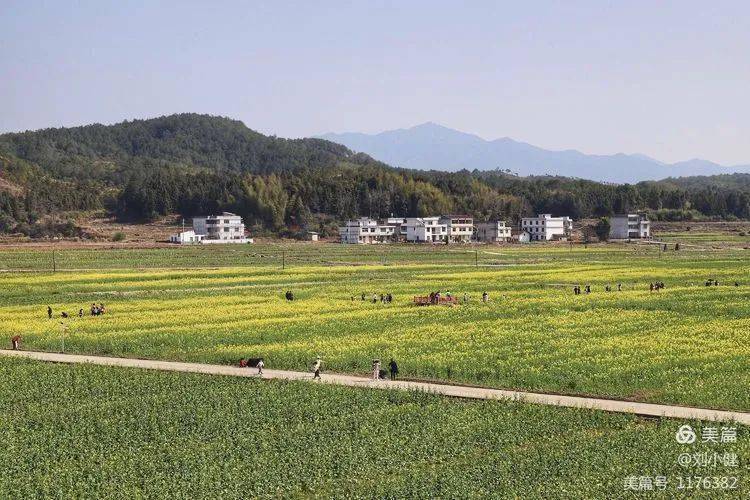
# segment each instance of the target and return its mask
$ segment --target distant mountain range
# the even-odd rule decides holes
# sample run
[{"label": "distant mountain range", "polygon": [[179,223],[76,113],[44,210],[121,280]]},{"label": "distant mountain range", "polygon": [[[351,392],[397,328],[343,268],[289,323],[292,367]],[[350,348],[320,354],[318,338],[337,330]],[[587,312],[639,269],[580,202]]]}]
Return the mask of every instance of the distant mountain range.
[{"label": "distant mountain range", "polygon": [[508,138],[503,138],[489,141],[477,136],[429,122],[411,128],[393,130],[371,135],[360,133],[329,133],[318,137],[344,145],[355,151],[364,153],[393,166],[425,170],[455,171],[464,169],[473,170],[508,170],[523,176],[532,175],[554,175],[617,183],[634,183],[645,180],[655,180],[672,177],[727,174],[737,172],[750,172],[750,165],[726,166],[700,159],[696,159],[670,164],[640,154],[588,155],[575,150],[555,151],[547,150]]}]

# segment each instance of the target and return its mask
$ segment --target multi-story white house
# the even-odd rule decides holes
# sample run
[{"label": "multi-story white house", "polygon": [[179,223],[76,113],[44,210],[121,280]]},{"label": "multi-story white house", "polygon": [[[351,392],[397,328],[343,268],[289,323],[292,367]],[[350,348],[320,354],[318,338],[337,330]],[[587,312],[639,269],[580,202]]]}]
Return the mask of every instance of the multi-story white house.
[{"label": "multi-story white house", "polygon": [[406,242],[426,242],[430,243],[445,242],[447,238],[447,224],[441,222],[441,218],[433,215],[433,217],[407,218],[405,222],[406,232]]},{"label": "multi-story white house", "polygon": [[639,213],[634,214],[621,214],[610,217],[610,238],[615,239],[646,239],[651,237],[650,228],[650,222],[645,214]]},{"label": "multi-story white house", "polygon": [[185,231],[183,222],[183,231],[175,235],[170,236],[170,242],[175,243],[184,244],[203,243],[201,244],[222,243],[251,243],[252,239],[245,237],[245,227],[240,216],[228,212],[224,212],[220,215],[215,215],[193,218],[193,229]]},{"label": "multi-story white house", "polygon": [[385,243],[394,240],[398,226],[394,224],[379,224],[376,220],[365,217],[359,219],[348,221],[345,225],[339,228],[340,235],[342,243],[356,244]]},{"label": "multi-story white house", "polygon": [[193,218],[193,229],[196,234],[203,235],[201,243],[246,243],[249,241],[245,234],[245,227],[241,217],[235,214],[224,211],[221,215],[212,215],[204,217],[197,217]]},{"label": "multi-story white house", "polygon": [[530,217],[522,218],[521,223],[521,231],[527,233],[531,241],[547,241],[555,239],[565,239],[570,236],[572,229],[572,221],[568,216],[558,217],[554,217],[550,214],[541,214],[536,217]]},{"label": "multi-story white house", "polygon": [[474,229],[472,217],[462,216],[450,216],[412,217],[406,218],[390,217],[381,222],[365,217],[355,220],[351,220],[339,229],[342,243],[382,243],[400,241],[424,243],[467,242],[472,241]]},{"label": "multi-story white house", "polygon": [[475,235],[477,241],[488,242],[506,242],[511,240],[511,227],[507,225],[505,221],[492,221],[488,222],[480,222],[476,224],[476,231]]},{"label": "multi-story white house", "polygon": [[439,223],[446,226],[446,238],[449,243],[460,242],[468,243],[472,240],[474,233],[474,229],[473,218],[465,215],[446,215],[439,218]]}]

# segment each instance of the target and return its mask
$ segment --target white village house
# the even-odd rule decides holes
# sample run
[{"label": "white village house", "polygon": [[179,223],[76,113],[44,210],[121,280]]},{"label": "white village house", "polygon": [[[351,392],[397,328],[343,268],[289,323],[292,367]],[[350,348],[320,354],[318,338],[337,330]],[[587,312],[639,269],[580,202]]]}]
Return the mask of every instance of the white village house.
[{"label": "white village house", "polygon": [[175,235],[171,235],[169,241],[172,243],[187,244],[191,244],[200,243],[205,235],[197,234],[192,230],[187,231],[183,231]]},{"label": "white village house", "polygon": [[447,231],[446,238],[449,243],[467,243],[472,241],[474,234],[474,227],[473,218],[465,215],[447,215],[441,217],[439,222],[446,225]]},{"label": "white village house", "polygon": [[528,234],[530,241],[544,241],[564,239],[568,238],[572,232],[572,219],[566,216],[558,217],[554,217],[550,214],[540,214],[536,217],[526,217],[521,219],[521,231]]},{"label": "white village house", "polygon": [[621,214],[615,215],[609,218],[610,224],[610,233],[609,237],[612,239],[647,239],[651,237],[650,228],[650,222],[645,214],[641,213],[633,214]]},{"label": "white village house", "polygon": [[213,215],[193,218],[193,231],[184,231],[170,237],[170,241],[174,243],[187,244],[193,243],[210,244],[232,244],[251,243],[252,239],[245,237],[245,227],[241,217],[235,214],[227,212],[217,215]]},{"label": "white village house", "polygon": [[407,242],[424,243],[428,243],[444,242],[447,237],[447,224],[441,222],[441,218],[437,216],[430,216],[432,217],[407,218],[405,223],[406,231],[405,236]]},{"label": "white village house", "polygon": [[488,222],[480,222],[476,224],[476,230],[475,237],[477,241],[494,243],[499,242],[507,242],[511,240],[511,227],[507,225],[506,221],[490,221]]},{"label": "white village house", "polygon": [[393,217],[380,221],[366,217],[348,221],[339,229],[341,243],[360,244],[385,243],[401,241],[421,243],[469,242],[473,239],[474,227],[472,218],[464,215],[448,216],[412,217],[407,218]]},{"label": "white village house", "polygon": [[341,243],[358,244],[384,243],[393,240],[397,226],[389,224],[380,224],[375,220],[367,217],[363,217],[356,220],[350,220],[343,226],[339,228]]}]

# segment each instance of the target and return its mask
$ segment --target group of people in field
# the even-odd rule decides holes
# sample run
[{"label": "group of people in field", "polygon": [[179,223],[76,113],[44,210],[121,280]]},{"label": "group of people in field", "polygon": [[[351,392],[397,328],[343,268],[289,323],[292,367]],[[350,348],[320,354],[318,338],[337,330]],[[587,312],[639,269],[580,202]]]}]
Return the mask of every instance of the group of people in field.
[{"label": "group of people in field", "polygon": [[[705,283],[706,288],[707,287],[714,286],[719,286],[720,284],[718,280],[714,279],[708,279]],[[735,281],[734,281],[733,285],[734,287],[738,287],[740,286],[739,282]]]},{"label": "group of people in field", "polygon": [[265,365],[263,358],[246,358],[248,359],[241,358],[238,365],[242,368],[256,368],[259,376],[263,376],[263,369]]},{"label": "group of people in field", "polygon": [[[437,292],[431,292],[428,296],[430,304],[439,304],[442,298],[448,302],[457,303],[459,302],[459,298],[454,295],[450,291],[446,290],[445,292],[435,291]],[[464,292],[461,297],[462,303],[467,304],[469,303],[471,296],[466,292]],[[489,300],[489,295],[487,291],[482,292],[482,302],[486,304]]]},{"label": "group of people in field", "polygon": [[[395,381],[399,372],[399,368],[397,363],[393,357],[388,364],[388,370],[383,369],[379,359],[374,359],[372,363],[372,380],[385,380],[388,378]],[[239,360],[239,368],[256,368],[259,376],[263,376],[263,369],[265,365],[263,358],[243,358]],[[320,380],[323,368],[322,358],[318,356],[311,366],[312,376],[313,380]]]},{"label": "group of people in field", "polygon": [[654,291],[658,292],[663,289],[665,288],[665,284],[661,281],[657,281],[657,282],[650,283],[650,292],[654,292]]},{"label": "group of people in field", "polygon": [[[658,292],[666,288],[664,281],[657,281],[649,283],[649,292]],[[587,294],[591,293],[591,285],[586,285],[583,289],[580,285],[576,285],[572,288],[575,295],[579,295],[583,293]],[[719,281],[715,279],[708,279],[705,283],[705,287],[715,286],[719,286]],[[608,292],[613,290],[612,286],[606,285],[604,289]],[[622,283],[617,283],[617,291],[622,291]],[[739,282],[736,281],[732,284],[736,287],[740,286]]]},{"label": "group of people in field", "polygon": [[[103,303],[95,304],[97,303],[92,303],[90,307],[90,316],[97,316],[104,315],[107,311]],[[49,319],[52,319],[54,315],[53,309],[49,305],[47,308],[47,315]],[[60,312],[60,318],[66,319],[70,317],[71,315],[65,311]],[[84,316],[84,309],[80,308],[77,314],[80,319]]]},{"label": "group of people in field", "polygon": [[[381,363],[380,359],[374,359],[372,363],[372,380],[387,380],[387,374],[386,370],[381,367]],[[395,381],[399,372],[398,364],[392,357],[388,365],[390,376],[390,380]]]},{"label": "group of people in field", "polygon": [[[379,295],[374,293],[368,299],[368,295],[364,292],[362,292],[360,297],[362,302],[370,301],[371,303],[375,304],[379,302],[385,304],[389,304],[393,302],[393,295],[390,293],[380,293]],[[355,300],[355,295],[351,295],[351,301],[354,302]]]}]

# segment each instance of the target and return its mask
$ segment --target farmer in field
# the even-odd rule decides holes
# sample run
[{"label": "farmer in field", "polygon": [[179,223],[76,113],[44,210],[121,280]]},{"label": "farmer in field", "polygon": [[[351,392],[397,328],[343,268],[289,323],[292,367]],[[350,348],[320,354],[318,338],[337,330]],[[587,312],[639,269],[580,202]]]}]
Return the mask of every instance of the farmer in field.
[{"label": "farmer in field", "polygon": [[483,292],[482,299],[483,303],[487,303],[489,299],[489,296],[487,292]]},{"label": "farmer in field", "polygon": [[51,319],[52,319],[53,313],[52,307],[48,306],[47,309],[48,318]]},{"label": "farmer in field", "polygon": [[83,317],[83,310],[84,309],[80,308],[78,313],[78,317],[81,318]]},{"label": "farmer in field", "polygon": [[622,284],[620,283],[618,283],[618,291],[622,291]]},{"label": "farmer in field", "polygon": [[321,375],[322,361],[320,357],[318,357],[313,365],[312,370],[314,374],[313,379],[313,380],[317,379],[321,379]]},{"label": "farmer in field", "polygon": [[391,380],[396,380],[396,377],[398,373],[398,366],[396,362],[392,357],[389,363],[390,376]]}]

